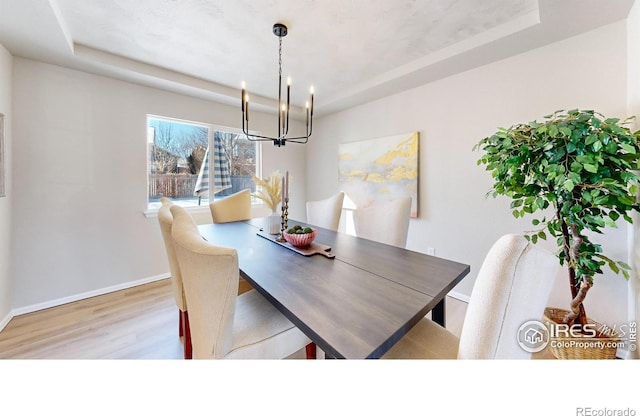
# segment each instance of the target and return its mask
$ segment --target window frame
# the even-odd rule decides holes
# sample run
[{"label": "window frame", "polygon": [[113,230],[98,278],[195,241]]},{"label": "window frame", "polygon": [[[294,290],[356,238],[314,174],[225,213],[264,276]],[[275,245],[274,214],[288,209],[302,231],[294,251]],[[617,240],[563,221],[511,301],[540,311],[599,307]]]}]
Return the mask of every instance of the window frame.
[{"label": "window frame", "polygon": [[[144,211],[144,217],[157,217],[157,213],[161,205],[160,202],[149,202],[150,165],[151,161],[149,156],[150,150],[150,146],[153,142],[149,140],[149,124],[151,120],[157,120],[182,124],[190,125],[207,129],[207,136],[208,146],[212,146],[214,133],[216,131],[242,135],[245,133],[240,129],[216,124],[187,120],[174,117],[163,116],[152,114],[146,114],[146,127],[147,131],[146,150],[146,208]],[[210,213],[209,203],[211,203],[210,194],[205,203],[201,205],[181,204],[180,201],[174,202],[184,208],[192,214],[206,213]],[[262,167],[262,142],[255,142],[256,175],[261,177]],[[252,206],[260,206],[261,202],[252,197]],[[225,199],[223,197],[213,199]],[[211,159],[212,154],[208,155]]]}]

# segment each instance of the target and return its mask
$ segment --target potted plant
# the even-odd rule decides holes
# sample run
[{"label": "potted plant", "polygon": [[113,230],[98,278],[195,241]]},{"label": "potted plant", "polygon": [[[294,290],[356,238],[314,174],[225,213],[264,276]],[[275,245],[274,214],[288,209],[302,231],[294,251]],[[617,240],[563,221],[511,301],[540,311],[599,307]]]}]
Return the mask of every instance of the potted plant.
[{"label": "potted plant", "polygon": [[504,195],[512,199],[510,207],[515,218],[538,213],[538,217],[531,220],[535,229],[527,232],[525,237],[534,243],[549,236],[556,239],[558,248],[557,254],[560,264],[567,267],[572,300],[561,322],[582,333],[589,322],[583,302],[594,281],[594,276],[603,273],[603,267],[607,266],[615,273],[629,278],[629,266],[623,262],[613,260],[605,255],[601,246],[591,241],[591,234],[601,234],[606,226],[614,227],[620,218],[632,223],[631,212],[640,210],[636,198],[640,152],[640,130],[633,133],[627,126],[631,119],[606,118],[593,110],[577,110],[559,110],[548,116],[541,122],[535,121],[500,129],[494,134],[481,140],[474,148],[486,152],[478,161],[478,165],[486,165],[486,170],[491,171],[494,183],[488,195]]}]

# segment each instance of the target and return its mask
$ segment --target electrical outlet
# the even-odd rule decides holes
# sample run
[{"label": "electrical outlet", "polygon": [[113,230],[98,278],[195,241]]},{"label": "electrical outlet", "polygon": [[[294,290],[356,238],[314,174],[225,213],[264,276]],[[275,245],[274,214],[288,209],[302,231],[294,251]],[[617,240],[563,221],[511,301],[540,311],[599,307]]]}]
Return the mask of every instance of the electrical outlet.
[{"label": "electrical outlet", "polygon": [[427,254],[433,256],[435,256],[435,248],[431,247],[428,247],[427,250]]}]

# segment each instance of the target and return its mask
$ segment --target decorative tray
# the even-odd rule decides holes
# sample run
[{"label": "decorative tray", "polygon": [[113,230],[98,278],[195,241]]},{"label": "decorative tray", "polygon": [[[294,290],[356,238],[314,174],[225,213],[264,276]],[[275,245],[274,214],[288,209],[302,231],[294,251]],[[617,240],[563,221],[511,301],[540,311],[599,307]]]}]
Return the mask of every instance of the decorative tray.
[{"label": "decorative tray", "polygon": [[331,259],[335,258],[335,254],[331,253],[331,247],[326,245],[321,244],[314,241],[309,246],[303,247],[296,247],[287,242],[281,242],[277,241],[278,235],[273,235],[269,234],[262,230],[256,233],[261,237],[280,245],[288,249],[298,253],[305,256],[311,256],[316,254],[320,254],[326,257]]}]

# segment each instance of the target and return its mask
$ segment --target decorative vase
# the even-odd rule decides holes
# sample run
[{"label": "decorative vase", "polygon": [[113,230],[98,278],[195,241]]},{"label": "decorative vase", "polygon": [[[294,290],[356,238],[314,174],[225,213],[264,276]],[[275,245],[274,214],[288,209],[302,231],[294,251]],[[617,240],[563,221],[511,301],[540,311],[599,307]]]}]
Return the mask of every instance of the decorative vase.
[{"label": "decorative vase", "polygon": [[267,229],[268,233],[272,235],[276,235],[280,233],[281,229],[281,216],[274,211],[267,218]]}]

